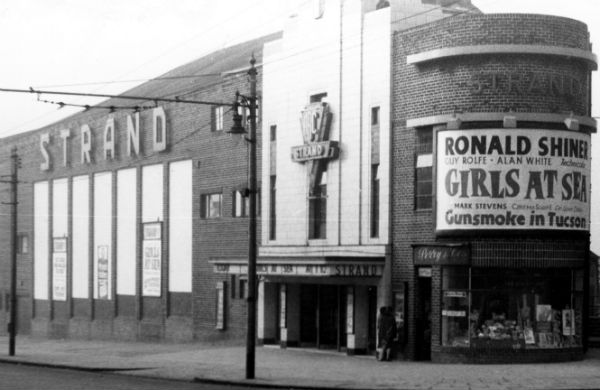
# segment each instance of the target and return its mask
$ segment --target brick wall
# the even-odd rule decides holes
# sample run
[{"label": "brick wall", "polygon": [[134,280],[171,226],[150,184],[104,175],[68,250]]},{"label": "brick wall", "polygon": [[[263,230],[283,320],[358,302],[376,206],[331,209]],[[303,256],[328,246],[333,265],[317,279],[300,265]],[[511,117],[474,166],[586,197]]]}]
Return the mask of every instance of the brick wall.
[{"label": "brick wall", "polygon": [[[563,261],[562,266],[584,261],[589,239],[587,232],[568,236],[574,240],[555,240],[559,235],[536,235],[528,232],[480,235],[466,234],[448,238],[436,238],[432,210],[415,210],[414,201],[416,128],[407,128],[406,120],[444,114],[480,112],[507,112],[560,113],[590,116],[590,69],[584,61],[553,56],[525,54],[513,55],[496,54],[449,57],[416,64],[407,64],[407,56],[436,49],[461,46],[510,44],[561,47],[590,51],[589,35],[585,24],[565,18],[537,15],[458,15],[400,32],[394,33],[392,55],[392,146],[391,191],[393,259],[393,285],[407,281],[409,286],[409,306],[407,315],[408,335],[407,358],[416,358],[416,314],[418,310],[418,285],[413,260],[413,244],[441,242],[471,242],[473,249],[473,261],[478,261],[480,266],[511,266],[544,267],[547,260]],[[432,348],[436,361],[467,361],[466,357],[441,355],[439,318],[441,299],[439,268],[434,267],[432,275]],[[563,79],[578,84],[573,90],[565,88],[562,93],[552,90],[552,83]],[[536,123],[529,126],[544,128],[565,127],[561,124]],[[484,123],[477,127],[500,127],[500,123]],[[569,353],[558,352],[563,359],[577,358]],[[473,360],[486,361],[485,357],[469,357]],[[485,85],[481,92],[477,91],[478,82]],[[490,75],[497,75],[494,81]],[[437,124],[445,129],[445,124]]]},{"label": "brick wall", "polygon": [[[0,145],[0,161],[7,162],[11,147],[16,145],[23,164],[20,170],[18,231],[30,234],[30,253],[19,256],[18,280],[19,296],[19,331],[53,337],[134,338],[144,339],[165,338],[182,340],[193,338],[239,338],[243,333],[245,317],[245,301],[226,299],[228,324],[225,331],[215,331],[215,285],[228,276],[214,274],[208,260],[217,258],[247,259],[248,218],[232,218],[232,191],[247,184],[248,147],[243,137],[228,135],[225,131],[211,132],[211,106],[169,103],[158,103],[166,112],[168,135],[168,149],[163,152],[152,152],[152,110],[140,111],[140,156],[127,157],[127,117],[133,110],[117,110],[111,114],[106,110],[93,109],[77,114],[39,130],[5,138]],[[161,298],[140,297],[141,289],[138,282],[137,296],[113,296],[111,301],[87,299],[70,299],[66,302],[33,301],[33,183],[109,171],[113,172],[113,213],[115,217],[116,171],[131,167],[137,168],[138,187],[137,192],[138,223],[141,215],[141,166],[163,163],[164,181],[164,199],[168,201],[168,162],[191,158],[193,165],[193,194],[192,293],[164,293]],[[249,94],[248,76],[244,70],[212,78],[210,82],[200,78],[194,82],[189,79],[146,83],[128,93],[172,97],[179,96],[184,99],[232,103],[236,93]],[[237,69],[240,65],[232,65],[230,59],[236,50],[242,67],[247,67],[252,50],[261,63],[262,42],[274,38],[270,36],[200,59],[194,70],[187,64],[175,72],[190,74]],[[5,297],[9,288],[8,272],[10,255],[8,242],[10,225],[8,205],[0,205],[0,290]],[[223,191],[222,217],[214,220],[200,220],[200,194],[214,190]],[[115,121],[116,159],[104,160],[103,133],[109,114]],[[92,164],[80,163],[81,143],[80,128],[85,123],[92,129]],[[40,136],[49,132],[52,141],[47,147],[53,167],[47,171],[41,171]],[[71,129],[68,167],[63,166],[63,144],[59,134],[61,129]],[[137,268],[138,281],[141,274],[141,244],[137,243]],[[230,129],[232,113],[225,107],[224,130]],[[113,277],[115,270],[116,227],[113,218]],[[168,243],[163,239],[163,264],[168,262]],[[132,101],[113,99],[107,104],[132,105]],[[0,164],[1,174],[9,173],[9,164]],[[168,273],[162,272],[163,287],[168,283]],[[261,71],[259,67],[258,83],[260,97]],[[164,215],[168,217],[168,205],[165,201]],[[162,233],[168,238],[166,222]],[[3,305],[0,320],[5,317]]]}]

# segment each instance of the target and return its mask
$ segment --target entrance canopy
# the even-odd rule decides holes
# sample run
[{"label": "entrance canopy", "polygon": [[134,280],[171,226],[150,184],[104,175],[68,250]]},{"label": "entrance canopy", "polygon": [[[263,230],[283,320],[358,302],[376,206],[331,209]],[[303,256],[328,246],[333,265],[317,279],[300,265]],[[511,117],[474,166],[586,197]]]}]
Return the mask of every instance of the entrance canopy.
[{"label": "entrance canopy", "polygon": [[[257,264],[257,275],[313,277],[380,277],[383,275],[384,263],[384,258],[378,259],[373,258],[367,259],[314,258],[312,259],[299,259],[295,260],[275,259],[271,259],[259,260]],[[220,274],[247,274],[247,259],[215,259],[209,261],[213,266],[213,272]]]}]

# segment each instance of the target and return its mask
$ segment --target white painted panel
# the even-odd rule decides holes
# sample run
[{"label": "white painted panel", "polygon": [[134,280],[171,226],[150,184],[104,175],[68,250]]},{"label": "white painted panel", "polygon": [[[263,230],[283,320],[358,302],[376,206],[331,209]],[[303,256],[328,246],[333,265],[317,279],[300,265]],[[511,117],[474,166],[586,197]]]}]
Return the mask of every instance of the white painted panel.
[{"label": "white painted panel", "polygon": [[68,179],[59,179],[53,181],[53,194],[52,192],[53,200],[53,220],[52,237],[66,237],[68,234]]},{"label": "white painted panel", "polygon": [[116,223],[117,233],[117,247],[116,272],[117,294],[126,295],[135,295],[136,283],[136,199],[137,177],[136,168],[117,171],[117,219]]},{"label": "white painted panel", "polygon": [[[328,237],[335,238],[339,233],[339,239],[334,241],[328,240],[329,244],[356,245],[360,243],[360,205],[361,183],[364,178],[361,172],[361,155],[363,148],[361,141],[361,136],[363,132],[361,120],[362,77],[361,70],[362,49],[361,45],[362,35],[362,23],[361,2],[345,2],[341,11],[343,19],[342,32],[342,64],[339,70],[341,77],[341,107],[338,114],[339,122],[339,139],[342,145],[343,151],[338,162],[329,164],[334,168],[338,168],[339,173],[332,182],[332,190],[328,192]],[[331,211],[329,206],[330,200],[332,204]],[[332,180],[334,172],[332,168]]]},{"label": "white painted panel", "polygon": [[[63,237],[67,237],[68,233],[68,198],[69,194],[68,187],[68,179],[61,179],[53,180],[52,184],[53,188],[52,193],[52,238]],[[56,253],[58,248],[53,246],[52,263],[50,273],[53,281],[52,284],[53,287],[52,300],[66,301],[66,291],[67,265],[68,253],[61,249],[62,253]]]},{"label": "white painted panel", "polygon": [[89,296],[89,225],[90,221],[89,214],[89,177],[86,175],[73,177],[72,192],[73,190],[72,220],[72,297],[87,299]]},{"label": "white painted panel", "polygon": [[192,292],[192,160],[187,160],[170,164],[169,185],[169,291],[180,292]]},{"label": "white painted panel", "polygon": [[48,265],[49,247],[48,234],[49,224],[48,211],[49,203],[48,182],[39,182],[34,184],[34,299],[48,299]]},{"label": "white painted panel", "polygon": [[[112,299],[111,292],[111,251],[112,221],[112,187],[111,189],[112,176],[112,172],[99,173],[94,175],[94,261],[94,298],[99,299]],[[100,270],[99,265],[102,267]]]},{"label": "white painted panel", "polygon": [[[363,45],[364,49],[363,62],[363,102],[363,153],[362,172],[363,172],[361,209],[362,231],[362,242],[372,244],[387,244],[389,235],[389,222],[390,174],[389,170],[390,164],[390,89],[380,87],[390,85],[391,81],[390,55],[391,57],[390,7],[365,14]],[[379,237],[370,237],[371,177],[371,154],[370,109],[374,106],[380,106],[379,149],[379,166],[378,173],[380,186],[379,199]]]},{"label": "white painted panel", "polygon": [[163,166],[158,164],[143,167],[142,172],[142,222],[148,222],[163,221]]}]

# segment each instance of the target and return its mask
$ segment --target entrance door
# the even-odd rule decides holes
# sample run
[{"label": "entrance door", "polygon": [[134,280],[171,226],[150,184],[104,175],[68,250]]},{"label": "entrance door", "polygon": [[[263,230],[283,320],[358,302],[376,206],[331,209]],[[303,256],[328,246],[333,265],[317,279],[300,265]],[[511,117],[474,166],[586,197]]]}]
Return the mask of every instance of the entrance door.
[{"label": "entrance door", "polygon": [[315,347],[317,344],[317,324],[318,302],[318,285],[301,284],[300,289],[300,345],[306,347]]},{"label": "entrance door", "polygon": [[338,286],[332,285],[320,285],[319,288],[319,340],[318,348],[337,348],[338,340],[338,296]]},{"label": "entrance door", "polygon": [[420,277],[417,279],[418,287],[418,302],[416,342],[417,351],[417,360],[431,360],[431,277]]}]

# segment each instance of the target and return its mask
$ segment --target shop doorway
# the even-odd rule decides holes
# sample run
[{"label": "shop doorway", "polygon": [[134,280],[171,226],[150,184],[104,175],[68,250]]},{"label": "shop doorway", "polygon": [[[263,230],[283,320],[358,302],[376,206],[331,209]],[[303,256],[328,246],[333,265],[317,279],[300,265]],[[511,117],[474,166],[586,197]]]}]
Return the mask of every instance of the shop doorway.
[{"label": "shop doorway", "polygon": [[417,278],[418,288],[417,286],[418,297],[416,325],[416,354],[417,360],[431,360],[431,276],[424,272]]}]

